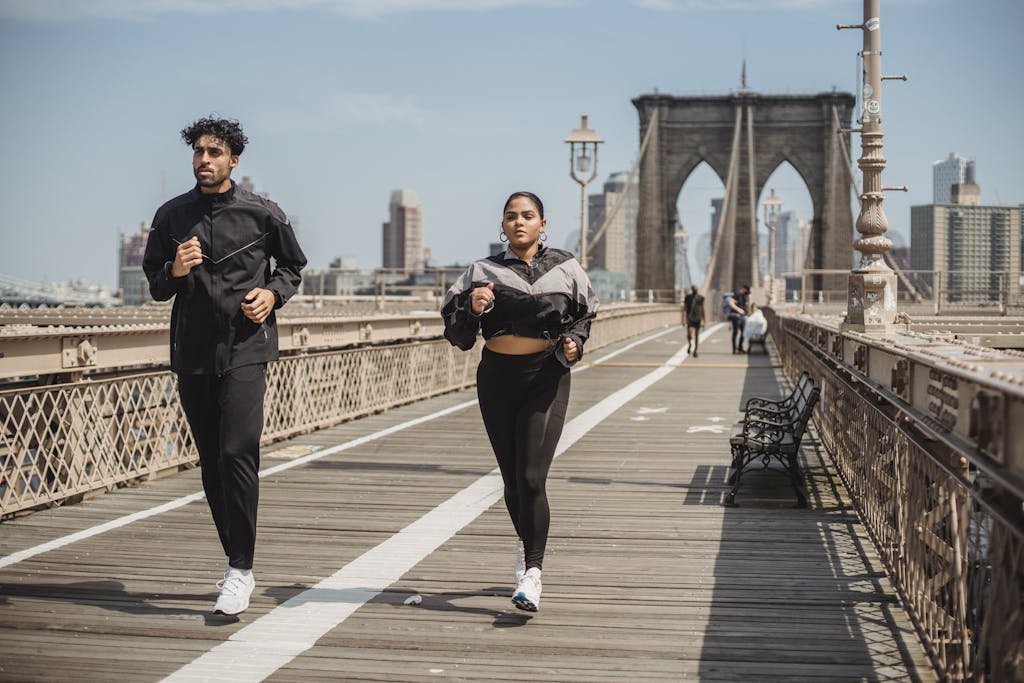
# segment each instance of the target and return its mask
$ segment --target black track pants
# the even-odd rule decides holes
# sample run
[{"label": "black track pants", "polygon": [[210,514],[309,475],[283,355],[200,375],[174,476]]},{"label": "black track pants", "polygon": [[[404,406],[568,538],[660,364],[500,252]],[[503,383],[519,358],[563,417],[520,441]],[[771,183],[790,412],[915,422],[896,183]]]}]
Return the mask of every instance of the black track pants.
[{"label": "black track pants", "polygon": [[233,369],[221,376],[211,374],[178,376],[179,396],[199,452],[203,486],[219,537],[230,566],[239,569],[251,569],[253,565],[259,489],[259,446],[263,425],[263,413],[266,384],[266,364],[254,364]]},{"label": "black track pants", "polygon": [[517,533],[524,543],[527,568],[542,566],[550,522],[550,515],[546,491],[546,480],[564,424],[572,375],[548,351],[527,355],[509,355],[495,353],[485,348],[477,373],[477,387],[481,414],[503,478],[505,503]]}]

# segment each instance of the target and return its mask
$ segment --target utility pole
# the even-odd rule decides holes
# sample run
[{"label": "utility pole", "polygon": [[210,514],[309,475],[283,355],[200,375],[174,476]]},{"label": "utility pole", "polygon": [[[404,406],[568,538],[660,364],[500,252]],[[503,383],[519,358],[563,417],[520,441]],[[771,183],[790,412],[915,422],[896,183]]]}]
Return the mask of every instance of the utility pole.
[{"label": "utility pole", "polygon": [[853,245],[861,254],[861,260],[849,277],[847,315],[842,329],[883,335],[893,330],[897,311],[897,276],[882,257],[892,243],[884,234],[888,228],[888,220],[883,210],[884,190],[904,188],[888,188],[882,186],[882,171],[886,165],[883,150],[881,81],[890,79],[881,75],[881,41],[880,0],[863,0],[863,23],[859,25],[838,25],[837,29],[860,28],[863,34],[862,62],[863,66],[861,128],[854,131],[861,134],[861,156],[857,161],[863,177],[863,190],[860,196],[860,213],[856,221],[856,229],[861,236]]}]

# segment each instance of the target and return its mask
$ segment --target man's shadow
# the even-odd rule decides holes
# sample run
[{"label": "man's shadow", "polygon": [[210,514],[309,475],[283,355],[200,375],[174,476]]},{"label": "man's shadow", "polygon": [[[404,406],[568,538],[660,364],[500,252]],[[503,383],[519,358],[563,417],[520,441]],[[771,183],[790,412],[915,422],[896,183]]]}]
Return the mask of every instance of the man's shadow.
[{"label": "man's shadow", "polygon": [[[140,616],[202,616],[207,626],[224,626],[239,622],[238,616],[212,614],[211,608],[217,597],[217,590],[201,593],[152,593],[132,592],[125,590],[124,584],[115,580],[107,579],[55,584],[39,583],[7,584],[0,585],[0,606],[10,606],[13,600],[19,598],[76,604]],[[154,602],[201,603],[209,606],[204,608],[196,608],[183,605],[159,605]]]}]

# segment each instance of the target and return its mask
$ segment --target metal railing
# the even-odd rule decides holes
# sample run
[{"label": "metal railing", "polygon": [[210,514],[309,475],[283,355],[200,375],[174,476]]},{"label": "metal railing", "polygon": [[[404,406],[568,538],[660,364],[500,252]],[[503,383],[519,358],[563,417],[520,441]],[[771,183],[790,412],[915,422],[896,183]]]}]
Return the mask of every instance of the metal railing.
[{"label": "metal railing", "polygon": [[984,458],[952,446],[949,439],[927,437],[928,425],[910,417],[888,393],[835,360],[826,347],[837,339],[770,313],[770,329],[788,376],[793,379],[804,369],[821,385],[820,412],[815,422],[820,440],[831,456],[942,679],[954,681],[1020,681],[1024,670],[1024,529],[1020,496],[997,485],[1002,472],[986,469]]},{"label": "metal railing", "polygon": [[[1005,316],[1012,310],[1024,310],[1024,301],[1020,280],[1020,272],[1011,271],[941,270],[904,270],[899,272],[915,287],[912,292],[902,286],[898,288],[897,295],[901,310],[908,310],[921,314],[961,314],[967,312],[979,312]],[[782,278],[787,285],[785,291],[776,293],[775,305],[787,304],[798,305],[801,312],[821,310],[845,310],[848,295],[845,283],[850,271],[832,270],[804,270],[783,274]],[[796,287],[789,286],[798,279],[800,284]]]},{"label": "metal railing", "polygon": [[[178,399],[175,376],[171,372],[147,370],[50,386],[23,387],[0,391],[0,519],[35,508],[75,501],[95,493],[196,465],[197,454]],[[441,338],[435,338],[335,350],[293,353],[269,365],[263,440],[264,444],[474,384],[481,343],[465,354]],[[596,319],[588,346],[589,351],[666,325],[679,324],[677,306],[633,306],[609,310]]]}]

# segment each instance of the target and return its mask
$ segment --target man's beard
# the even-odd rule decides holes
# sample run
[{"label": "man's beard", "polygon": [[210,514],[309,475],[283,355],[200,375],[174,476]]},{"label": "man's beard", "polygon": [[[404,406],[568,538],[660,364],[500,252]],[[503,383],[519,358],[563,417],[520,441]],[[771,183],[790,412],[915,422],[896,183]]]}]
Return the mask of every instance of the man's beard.
[{"label": "man's beard", "polygon": [[198,185],[205,187],[214,187],[220,185],[226,178],[218,177],[215,171],[207,175],[200,175],[200,171],[194,171],[194,176],[196,179]]}]

